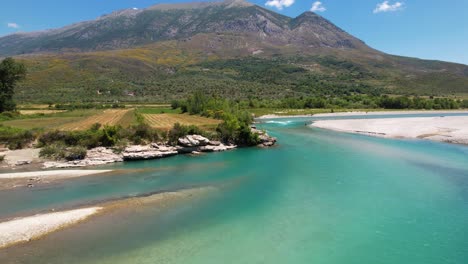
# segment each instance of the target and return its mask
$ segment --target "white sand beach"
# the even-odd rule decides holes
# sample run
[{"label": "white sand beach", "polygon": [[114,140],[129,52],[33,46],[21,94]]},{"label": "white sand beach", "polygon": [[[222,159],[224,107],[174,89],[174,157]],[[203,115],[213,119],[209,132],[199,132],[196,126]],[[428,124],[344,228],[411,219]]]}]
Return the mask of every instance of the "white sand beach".
[{"label": "white sand beach", "polygon": [[0,223],[0,249],[9,246],[19,243],[29,241],[58,230],[77,223],[99,212],[103,208],[99,207],[89,207],[91,208],[86,208],[67,211],[43,214],[27,217],[12,220],[6,222]]},{"label": "white sand beach", "polygon": [[468,110],[405,110],[403,111],[399,110],[394,111],[371,111],[367,112],[359,111],[344,112],[330,113],[314,114],[313,117],[335,117],[356,116],[364,116],[387,115],[400,115],[423,114],[468,114]]},{"label": "white sand beach", "polygon": [[62,179],[78,177],[105,173],[113,171],[111,170],[55,170],[51,171],[34,171],[30,172],[8,173],[0,173],[0,179],[20,179],[28,178],[51,179]]},{"label": "white sand beach", "polygon": [[468,116],[449,116],[447,117],[429,117],[407,118],[370,119],[340,120],[326,120],[314,122],[311,126],[326,129],[343,132],[363,134],[372,136],[392,138],[425,139],[433,140],[443,142],[461,144],[468,144]]}]

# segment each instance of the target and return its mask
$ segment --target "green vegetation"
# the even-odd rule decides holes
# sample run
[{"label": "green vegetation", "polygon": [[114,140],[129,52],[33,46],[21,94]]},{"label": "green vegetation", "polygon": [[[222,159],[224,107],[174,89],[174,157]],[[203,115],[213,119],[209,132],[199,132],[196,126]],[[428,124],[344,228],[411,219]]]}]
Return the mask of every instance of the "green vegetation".
[{"label": "green vegetation", "polygon": [[191,114],[199,114],[206,117],[214,118],[223,120],[222,124],[219,124],[216,130],[220,139],[224,142],[245,146],[255,145],[259,143],[258,135],[251,132],[250,125],[253,121],[252,115],[246,109],[241,109],[241,105],[237,102],[215,97],[209,97],[205,95],[200,91],[197,91],[185,101],[173,102],[173,107],[177,107],[180,106],[183,112],[187,112]]},{"label": "green vegetation", "polygon": [[468,100],[459,100],[447,98],[436,98],[430,97],[426,98],[420,97],[411,97],[403,96],[391,97],[386,95],[376,96],[357,94],[356,95],[317,97],[305,97],[293,98],[293,97],[275,100],[268,100],[250,99],[243,103],[243,107],[257,109],[261,108],[278,109],[303,109],[307,111],[307,109],[334,109],[338,110],[343,109],[412,109],[439,110],[444,109],[449,110],[454,109],[467,108],[468,104]]},{"label": "green vegetation", "polygon": [[430,64],[421,62],[421,67],[400,59],[401,65],[393,61],[396,57],[384,57],[380,60],[372,60],[350,53],[322,55],[305,54],[256,57],[236,57],[235,51],[224,51],[228,54],[223,57],[219,54],[208,56],[196,48],[189,50],[183,49],[172,42],[114,52],[97,52],[64,56],[54,55],[32,57],[21,60],[28,66],[28,78],[19,84],[15,97],[18,102],[59,103],[80,103],[113,104],[120,101],[137,103],[152,102],[165,103],[185,98],[197,90],[203,91],[206,95],[216,95],[226,98],[244,100],[251,98],[270,100],[280,99],[286,97],[295,98],[316,96],[321,97],[337,97],[361,94],[376,96],[387,94],[414,96],[452,97],[468,93],[468,77],[464,75],[462,66],[447,64]]},{"label": "green vegetation", "polygon": [[26,130],[15,128],[7,127],[0,124],[0,145],[6,145],[10,149],[20,149],[25,147],[31,143],[35,139],[37,134],[36,131],[30,130]]},{"label": "green vegetation", "polygon": [[20,63],[17,63],[14,59],[10,58],[5,58],[0,64],[0,113],[7,111],[11,111],[15,110],[16,106],[13,100],[15,89],[17,82],[25,78],[26,73],[26,69],[24,65]]}]

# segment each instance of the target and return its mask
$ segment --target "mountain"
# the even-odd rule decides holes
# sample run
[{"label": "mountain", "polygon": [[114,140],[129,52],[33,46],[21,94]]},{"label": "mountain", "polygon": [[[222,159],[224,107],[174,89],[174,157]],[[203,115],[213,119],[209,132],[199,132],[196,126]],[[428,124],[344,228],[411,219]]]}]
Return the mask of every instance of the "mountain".
[{"label": "mountain", "polygon": [[312,12],[306,12],[293,19],[241,0],[228,0],[220,2],[206,2],[156,5],[145,9],[126,9],[88,21],[75,24],[62,28],[39,32],[14,34],[0,38],[0,57],[15,56],[26,63],[30,71],[27,80],[21,84],[18,95],[19,100],[41,100],[45,97],[51,100],[104,100],[95,95],[106,94],[105,99],[144,100],[157,100],[164,101],[184,96],[195,89],[202,89],[208,92],[239,97],[269,97],[298,96],[314,94],[384,93],[434,95],[462,94],[468,92],[468,66],[436,61],[427,61],[389,55],[375,50],[322,17]]},{"label": "mountain", "polygon": [[42,52],[91,51],[128,48],[160,41],[188,38],[201,33],[215,33],[226,32],[250,34],[260,40],[279,45],[299,45],[307,47],[360,48],[365,48],[365,44],[332,24],[323,18],[311,12],[307,12],[294,19],[286,17],[241,0],[230,0],[222,2],[214,2],[179,4],[162,4],[153,6],[143,10],[133,9],[122,10],[99,18],[95,20],[79,23],[59,29],[30,33],[20,33],[0,38],[0,55],[13,55]]}]

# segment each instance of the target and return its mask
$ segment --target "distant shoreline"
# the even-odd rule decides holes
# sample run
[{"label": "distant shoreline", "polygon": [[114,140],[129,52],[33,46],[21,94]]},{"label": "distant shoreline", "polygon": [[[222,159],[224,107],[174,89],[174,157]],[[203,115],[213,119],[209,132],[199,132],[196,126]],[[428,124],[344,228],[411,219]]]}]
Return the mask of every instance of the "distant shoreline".
[{"label": "distant shoreline", "polygon": [[369,110],[368,112],[362,111],[354,111],[331,113],[310,114],[304,115],[305,114],[291,115],[281,115],[273,114],[263,115],[254,119],[258,120],[271,119],[293,118],[310,117],[336,117],[357,116],[361,116],[384,115],[395,115],[395,114],[399,115],[422,114],[468,114],[468,109],[466,110],[400,110],[390,111],[386,110],[378,111]]}]

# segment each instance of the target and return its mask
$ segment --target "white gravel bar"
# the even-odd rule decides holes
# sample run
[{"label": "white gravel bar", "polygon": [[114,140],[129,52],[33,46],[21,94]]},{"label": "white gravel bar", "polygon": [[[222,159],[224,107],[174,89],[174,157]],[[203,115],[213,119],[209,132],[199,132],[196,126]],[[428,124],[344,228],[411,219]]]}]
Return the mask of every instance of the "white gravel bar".
[{"label": "white gravel bar", "polygon": [[91,175],[105,173],[113,171],[111,170],[54,170],[50,171],[36,171],[30,172],[8,173],[4,173],[0,174],[0,179],[17,179],[29,178],[52,179],[62,179],[78,177]]},{"label": "white gravel bar", "polygon": [[86,208],[67,211],[50,213],[15,219],[13,220],[0,223],[0,249],[3,248],[20,243],[29,241],[58,230],[77,223],[99,212],[103,207],[89,207],[91,208]]},{"label": "white gravel bar", "polygon": [[443,142],[459,144],[468,144],[468,116],[448,116],[446,117],[429,117],[407,118],[364,119],[328,120],[315,121],[311,126],[326,129],[343,132],[362,134],[373,136],[391,138],[426,139]]}]

